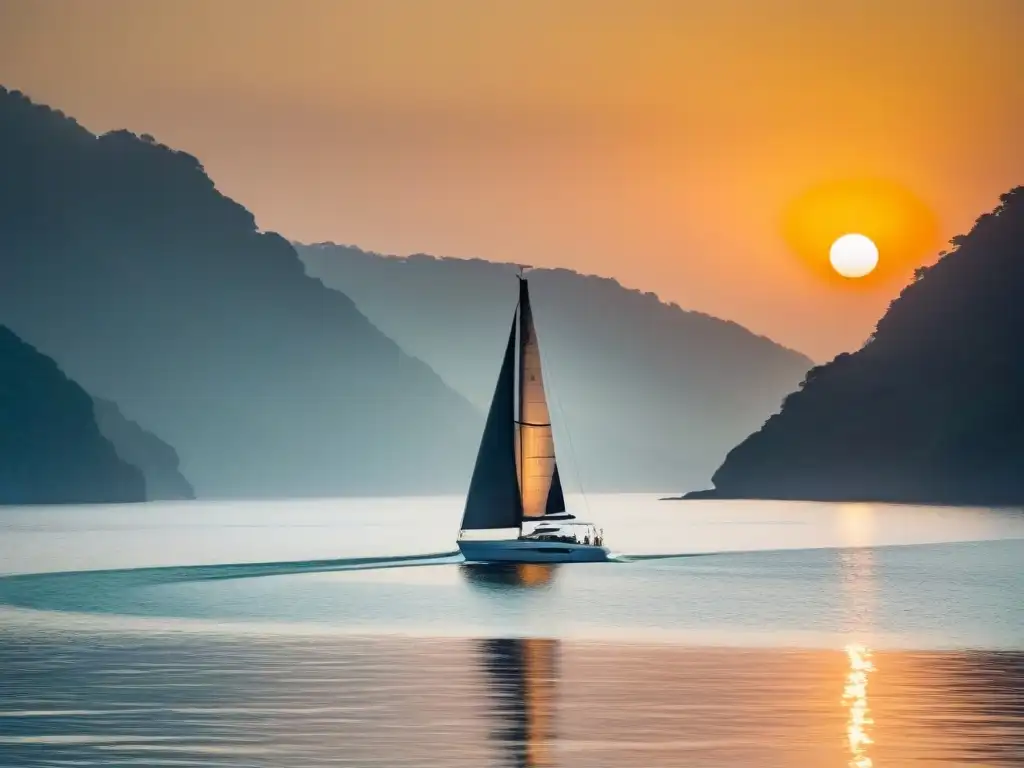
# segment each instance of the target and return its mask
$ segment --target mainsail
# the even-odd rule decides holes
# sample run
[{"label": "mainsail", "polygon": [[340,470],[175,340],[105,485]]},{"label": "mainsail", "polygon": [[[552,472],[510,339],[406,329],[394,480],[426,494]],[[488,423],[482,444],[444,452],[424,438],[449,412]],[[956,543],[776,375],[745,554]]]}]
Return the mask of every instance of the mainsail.
[{"label": "mainsail", "polygon": [[519,356],[519,440],[518,449],[520,488],[524,518],[537,518],[545,515],[555,470],[555,451],[549,411],[542,377],[540,349],[535,328],[526,280],[521,279],[519,311],[520,325]]},{"label": "mainsail", "polygon": [[[526,280],[520,278],[520,297],[477,457],[461,526],[462,530],[520,528],[524,519],[535,519],[566,512],[563,493],[557,469],[551,423],[542,377],[540,352],[530,304]],[[518,399],[515,384],[518,359]]]}]

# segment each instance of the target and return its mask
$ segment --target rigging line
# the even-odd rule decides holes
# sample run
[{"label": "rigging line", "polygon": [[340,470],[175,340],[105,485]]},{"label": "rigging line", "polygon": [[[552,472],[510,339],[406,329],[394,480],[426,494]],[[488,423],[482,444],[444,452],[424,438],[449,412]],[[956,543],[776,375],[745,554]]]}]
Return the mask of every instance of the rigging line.
[{"label": "rigging line", "polygon": [[[549,388],[554,398],[555,403],[561,415],[562,422],[565,433],[568,440],[570,457],[573,473],[576,479],[580,494],[583,499],[588,519],[592,517],[588,499],[583,486],[582,478],[567,419],[558,393],[558,389],[554,384],[554,377],[550,377],[550,368],[548,368],[548,376]],[[539,353],[543,358],[543,352],[538,348]],[[552,441],[554,436],[552,433]]]}]

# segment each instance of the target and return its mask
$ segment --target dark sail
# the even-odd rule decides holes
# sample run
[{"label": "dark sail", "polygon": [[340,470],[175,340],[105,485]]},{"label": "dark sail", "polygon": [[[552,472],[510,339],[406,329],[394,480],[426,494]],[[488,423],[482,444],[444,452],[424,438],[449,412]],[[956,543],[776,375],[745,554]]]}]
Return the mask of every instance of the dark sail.
[{"label": "dark sail", "polygon": [[545,511],[545,515],[551,515],[564,512],[566,508],[558,468],[556,463],[547,499]]},{"label": "dark sail", "polygon": [[515,404],[516,323],[514,321],[487,418],[470,485],[461,527],[464,530],[519,528],[522,520],[522,506],[518,481],[515,448],[516,439]]}]

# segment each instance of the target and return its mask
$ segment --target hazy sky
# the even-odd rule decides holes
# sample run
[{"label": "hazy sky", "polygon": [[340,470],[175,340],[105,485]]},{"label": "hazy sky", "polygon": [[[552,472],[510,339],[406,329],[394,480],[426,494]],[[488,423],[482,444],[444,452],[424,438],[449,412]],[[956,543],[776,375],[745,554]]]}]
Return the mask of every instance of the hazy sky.
[{"label": "hazy sky", "polygon": [[[1024,52],[1024,0],[293,0],[0,0],[0,83],[65,111],[96,132],[127,126],[198,156],[221,189],[254,211],[261,226],[303,241],[332,240],[392,253],[426,252],[567,267],[613,277],[682,305],[732,319],[821,360],[858,345],[916,265],[932,261],[944,242],[996,204],[998,195],[1024,180]],[[826,275],[828,239],[852,228],[869,229],[881,242],[883,271],[859,285]]]}]

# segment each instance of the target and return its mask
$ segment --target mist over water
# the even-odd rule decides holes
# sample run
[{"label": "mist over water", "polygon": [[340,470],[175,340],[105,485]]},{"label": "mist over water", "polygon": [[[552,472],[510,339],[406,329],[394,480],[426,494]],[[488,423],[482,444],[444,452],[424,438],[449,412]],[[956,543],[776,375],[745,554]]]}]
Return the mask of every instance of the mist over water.
[{"label": "mist over water", "polygon": [[1024,519],[1016,511],[768,502],[660,502],[650,495],[570,497],[573,510],[604,527],[615,563],[493,568],[465,563],[453,551],[462,500],[453,497],[248,503],[172,503],[126,506],[0,510],[0,764],[127,766],[431,765],[444,766],[747,766],[879,768],[919,761],[939,766],[1024,764],[1024,621],[1023,594]]}]

